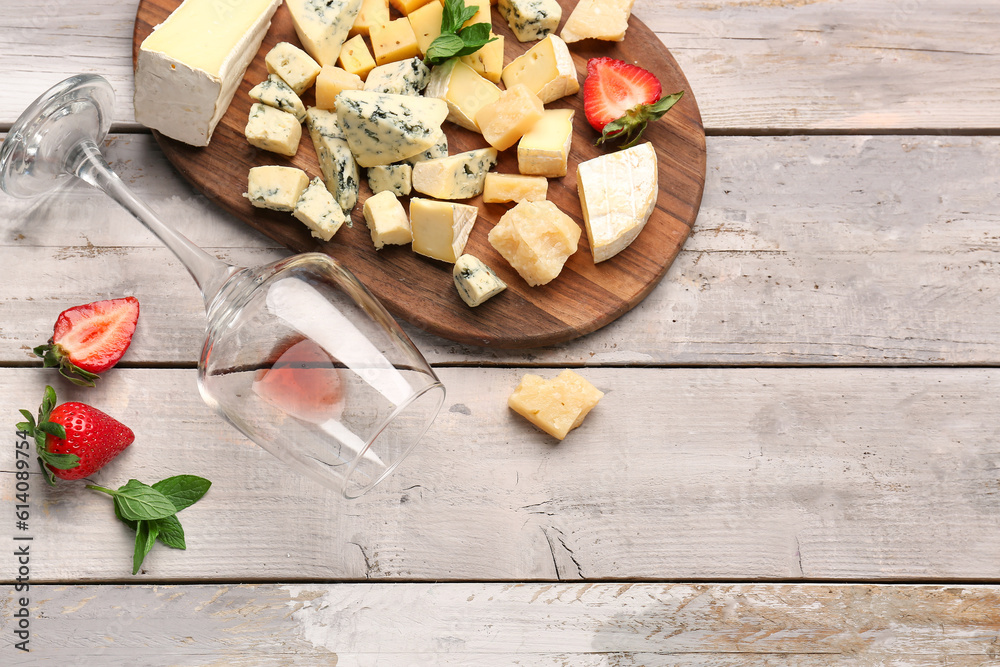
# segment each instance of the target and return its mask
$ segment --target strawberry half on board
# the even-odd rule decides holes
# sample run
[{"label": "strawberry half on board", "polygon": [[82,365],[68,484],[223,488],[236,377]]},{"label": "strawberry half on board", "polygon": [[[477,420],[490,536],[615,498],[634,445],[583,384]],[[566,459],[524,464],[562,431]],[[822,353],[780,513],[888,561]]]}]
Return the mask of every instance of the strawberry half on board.
[{"label": "strawberry half on board", "polygon": [[584,83],[584,111],[588,121],[594,129],[602,133],[595,145],[600,145],[610,139],[623,139],[627,141],[621,148],[631,147],[639,141],[649,122],[660,118],[682,98],[684,91],[661,98],[661,85],[654,75],[641,67],[608,57],[588,59],[587,76]]},{"label": "strawberry half on board", "polygon": [[135,330],[139,314],[139,301],[133,297],[124,297],[81,305],[63,311],[58,317],[54,327],[54,334],[47,344],[33,348],[33,353],[42,358],[44,367],[57,367],[62,375],[78,385],[93,386],[99,374],[115,365],[128,349]]},{"label": "strawberry half on board", "polygon": [[28,410],[20,410],[26,421],[17,424],[17,428],[35,439],[36,449],[41,467],[50,485],[55,485],[55,477],[67,480],[75,480],[91,475],[111,461],[134,441],[135,436],[131,429],[100,410],[79,402],[68,402],[56,406],[56,394],[51,386],[47,386],[39,409],[37,423]]}]

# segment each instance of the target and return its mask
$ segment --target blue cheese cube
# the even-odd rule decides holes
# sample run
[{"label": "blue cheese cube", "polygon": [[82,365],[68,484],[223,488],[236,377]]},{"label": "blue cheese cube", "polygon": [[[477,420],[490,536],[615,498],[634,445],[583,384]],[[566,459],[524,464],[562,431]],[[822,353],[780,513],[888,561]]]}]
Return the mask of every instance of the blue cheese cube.
[{"label": "blue cheese cube", "polygon": [[252,88],[249,92],[249,97],[257,102],[294,115],[300,123],[305,121],[306,115],[306,109],[300,98],[280,77],[272,74],[264,81]]},{"label": "blue cheese cube", "polygon": [[435,138],[433,145],[425,151],[407,159],[404,161],[412,165],[418,162],[447,156],[449,148],[447,136],[443,131],[439,131]]},{"label": "blue cheese cube", "polygon": [[456,260],[453,270],[453,276],[457,291],[465,303],[471,307],[476,307],[492,297],[506,289],[507,285],[485,264],[475,256],[468,254],[463,254]]},{"label": "blue cheese cube", "polygon": [[244,195],[250,202],[255,207],[287,212],[293,211],[303,192],[309,184],[309,179],[305,172],[298,168],[269,165],[251,168],[248,175],[248,190]]},{"label": "blue cheese cube", "polygon": [[381,65],[372,69],[365,81],[364,90],[385,93],[416,96],[421,94],[428,84],[430,77],[430,70],[419,57]]},{"label": "blue cheese cube", "polygon": [[258,148],[290,157],[295,155],[302,133],[301,126],[298,120],[291,114],[260,103],[254,103],[251,107],[248,122],[245,128],[245,137],[250,144]]},{"label": "blue cheese cube", "polygon": [[374,194],[387,191],[399,196],[409,195],[411,191],[411,184],[412,166],[408,164],[395,164],[371,167],[367,170],[369,187]]},{"label": "blue cheese cube", "polygon": [[541,39],[554,32],[560,23],[562,10],[557,0],[498,0],[498,10],[500,14],[507,22],[515,36],[520,42],[524,42]]},{"label": "blue cheese cube", "polygon": [[313,108],[308,109],[306,121],[326,186],[333,195],[345,213],[349,213],[357,203],[360,181],[359,170],[345,138],[339,127],[336,112]]},{"label": "blue cheese cube", "polygon": [[483,192],[486,175],[490,168],[496,164],[498,152],[494,147],[468,151],[451,156],[418,162],[413,166],[412,187],[416,191],[438,199],[453,200],[475,197]]},{"label": "blue cheese cube", "polygon": [[313,179],[300,196],[294,207],[293,215],[311,230],[311,235],[324,241],[329,241],[344,223],[346,219],[342,209],[319,177]]},{"label": "blue cheese cube", "polygon": [[320,65],[305,52],[292,44],[287,42],[280,42],[265,55],[265,63],[268,73],[278,75],[298,95],[302,95],[308,88],[312,86],[321,70]]}]

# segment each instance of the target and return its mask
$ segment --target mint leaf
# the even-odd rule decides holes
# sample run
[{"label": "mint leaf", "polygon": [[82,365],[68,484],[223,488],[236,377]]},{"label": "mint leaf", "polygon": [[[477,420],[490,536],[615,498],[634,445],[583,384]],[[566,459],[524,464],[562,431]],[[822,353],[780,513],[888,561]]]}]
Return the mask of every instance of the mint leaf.
[{"label": "mint leaf", "polygon": [[467,7],[463,0],[445,0],[442,16],[442,34],[447,33],[457,33],[462,27],[464,23],[474,17],[478,9],[478,5]]},{"label": "mint leaf", "polygon": [[464,47],[465,43],[460,37],[454,34],[449,34],[441,33],[429,46],[426,53],[425,60],[431,64],[439,64],[447,60]]},{"label": "mint leaf", "polygon": [[145,557],[152,548],[155,543],[158,532],[158,527],[155,522],[139,521],[137,525],[132,574],[137,574]]},{"label": "mint leaf", "polygon": [[158,519],[173,515],[177,510],[172,501],[155,489],[132,478],[128,483],[111,493],[122,517],[137,521]]},{"label": "mint leaf", "polygon": [[176,515],[164,518],[155,520],[148,523],[156,526],[158,530],[157,539],[165,545],[172,548],[184,550],[186,547],[184,532],[180,522]]},{"label": "mint leaf", "polygon": [[[483,46],[496,38],[490,39],[492,24],[487,22],[481,22],[463,28],[464,24],[475,16],[478,10],[478,4],[467,8],[463,0],[445,0],[442,16],[441,33],[428,47],[424,61],[428,66],[441,64],[452,57],[468,55],[477,51]],[[479,0],[485,2],[489,0]]]},{"label": "mint leaf", "polygon": [[195,503],[208,491],[212,483],[207,479],[192,475],[177,475],[152,484],[152,488],[158,491],[170,500],[178,512]]}]

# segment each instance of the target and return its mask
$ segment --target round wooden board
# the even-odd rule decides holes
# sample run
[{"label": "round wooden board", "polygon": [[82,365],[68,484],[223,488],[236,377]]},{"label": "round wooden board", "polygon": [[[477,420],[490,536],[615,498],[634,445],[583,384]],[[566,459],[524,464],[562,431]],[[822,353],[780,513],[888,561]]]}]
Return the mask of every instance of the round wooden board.
[{"label": "round wooden board", "polygon": [[[371,193],[363,182],[350,229],[345,225],[329,243],[314,239],[306,228],[289,214],[256,209],[243,196],[250,167],[268,164],[295,165],[315,177],[321,174],[312,144],[305,131],[296,156],[290,159],[249,146],[243,134],[251,103],[248,91],[267,76],[263,57],[279,41],[299,44],[286,6],[280,6],[268,34],[208,147],[193,147],[154,133],[166,157],[193,186],[247,224],[295,251],[322,251],[346,265],[395,315],[431,333],[465,344],[505,348],[527,348],[561,343],[593,331],[615,320],[640,302],[662,278],[690,232],[700,207],[706,171],[705,135],[698,106],[686,78],[665,46],[642,22],[632,17],[623,43],[587,40],[570,45],[581,84],[580,93],[550,103],[547,108],[575,108],[574,135],[567,177],[549,180],[548,198],[584,227],[576,185],[576,166],[607,152],[593,145],[599,135],[588,125],[582,109],[586,62],[592,57],[609,56],[643,66],[658,76],[665,94],[685,90],[685,96],[663,119],[650,125],[643,139],[652,141],[658,155],[659,191],[657,205],[643,231],[629,247],[611,259],[594,265],[585,232],[559,277],[544,287],[529,287],[487,241],[488,232],[512,205],[484,204],[479,197],[462,202],[479,206],[480,214],[465,250],[494,268],[509,288],[479,307],[470,309],[459,297],[452,281],[452,265],[416,255],[408,246],[386,247],[376,253],[362,214],[362,204]],[[142,0],[138,7],[133,40],[133,62],[143,39],[175,9],[182,0]],[[450,154],[487,146],[481,136],[445,121]],[[494,7],[493,30],[505,38],[505,64],[538,42],[519,43]],[[501,153],[495,172],[518,173],[516,147]],[[576,0],[561,0],[564,24]],[[307,106],[314,102],[311,90],[302,99]]]}]

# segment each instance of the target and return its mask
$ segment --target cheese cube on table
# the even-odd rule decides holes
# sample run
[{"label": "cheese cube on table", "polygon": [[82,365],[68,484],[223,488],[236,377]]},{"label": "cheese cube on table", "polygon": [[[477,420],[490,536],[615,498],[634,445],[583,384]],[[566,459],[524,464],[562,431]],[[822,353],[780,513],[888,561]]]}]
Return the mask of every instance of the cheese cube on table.
[{"label": "cheese cube on table", "polygon": [[409,195],[412,187],[412,171],[413,167],[409,164],[395,164],[393,165],[382,165],[369,168],[367,172],[369,187],[373,193],[388,191],[397,196]]},{"label": "cheese cube on table", "polygon": [[443,4],[437,1],[428,3],[408,14],[407,18],[410,23],[415,36],[420,54],[424,55],[430,45],[441,33],[441,28],[443,13]]},{"label": "cheese cube on table", "polygon": [[418,162],[447,156],[449,151],[447,135],[440,129],[435,138],[432,146],[426,150],[405,160],[408,164],[415,164]]},{"label": "cheese cube on table", "polygon": [[335,64],[337,59],[361,8],[362,0],[287,0],[286,4],[292,17],[294,27],[300,41],[308,52],[322,65]]},{"label": "cheese cube on table", "polygon": [[482,193],[487,172],[497,161],[497,150],[493,148],[484,148],[465,152],[450,156],[418,162],[413,166],[412,185],[416,191],[438,199],[468,199]]},{"label": "cheese cube on table", "polygon": [[503,69],[504,47],[504,37],[491,32],[489,37],[497,39],[488,43],[472,54],[460,57],[460,60],[486,79],[495,84],[500,82]]},{"label": "cheese cube on table", "polygon": [[301,96],[308,88],[312,86],[321,70],[321,66],[306,53],[297,47],[287,42],[280,42],[268,52],[265,58],[265,63],[268,73],[277,75],[294,90],[296,94]]},{"label": "cheese cube on table", "polygon": [[498,12],[507,22],[515,36],[520,42],[541,39],[556,29],[561,19],[562,10],[557,0],[498,0]]},{"label": "cheese cube on table", "polygon": [[418,96],[427,87],[430,77],[430,70],[419,57],[377,66],[370,72],[364,84],[364,89],[370,91],[394,94]]},{"label": "cheese cube on table", "polygon": [[315,97],[317,108],[334,111],[336,107],[335,101],[338,94],[345,90],[358,90],[363,89],[365,84],[359,76],[344,69],[333,65],[324,65],[316,80]]},{"label": "cheese cube on table", "polygon": [[647,142],[631,148],[603,155],[579,164],[577,170],[578,191],[594,263],[609,259],[623,250],[634,241],[644,227],[655,207],[659,188],[658,179],[657,156],[651,143]]},{"label": "cheese cube on table", "polygon": [[358,200],[360,179],[358,166],[343,133],[339,128],[337,115],[333,112],[313,107],[307,111],[307,126],[327,188],[332,194],[345,213],[349,214]]},{"label": "cheese cube on table", "polygon": [[489,232],[488,241],[511,265],[530,286],[545,285],[557,277],[569,256],[576,252],[582,232],[576,223],[551,202],[547,201],[522,201],[502,216],[496,226]]},{"label": "cheese cube on table", "polygon": [[379,65],[411,58],[419,56],[420,53],[415,34],[408,20],[404,17],[389,22],[388,24],[372,26],[370,32],[370,37],[376,64]]},{"label": "cheese cube on table", "polygon": [[411,229],[406,213],[401,204],[393,193],[388,191],[383,191],[368,198],[363,207],[363,215],[370,230],[372,239],[376,249],[380,249],[386,245],[404,245],[411,242],[412,238]]},{"label": "cheese cube on table", "polygon": [[301,221],[311,230],[311,235],[324,241],[329,241],[346,220],[345,216],[341,208],[320,178],[314,178],[302,193],[295,205],[293,212],[294,217]]},{"label": "cheese cube on table", "polygon": [[338,123],[359,165],[365,167],[399,162],[427,150],[435,144],[448,111],[447,104],[442,100],[415,96],[386,94],[369,91],[344,91],[337,98]]},{"label": "cheese cube on table", "polygon": [[526,374],[508,399],[509,407],[540,429],[558,439],[563,440],[569,431],[580,426],[587,415],[597,404],[604,394],[580,375],[571,370],[564,370],[552,380],[546,380],[535,374]]},{"label": "cheese cube on table", "polygon": [[567,174],[569,154],[573,136],[573,123],[574,111],[570,109],[546,109],[542,118],[520,139],[517,150],[518,168],[521,174],[551,177],[562,177]]},{"label": "cheese cube on table", "polygon": [[305,106],[293,90],[277,75],[269,74],[267,79],[251,89],[248,94],[251,99],[277,109],[294,115],[299,122],[304,122],[306,113]]},{"label": "cheese cube on table", "polygon": [[245,136],[249,143],[258,148],[287,156],[294,156],[297,151],[302,132],[300,123],[294,115],[260,103],[254,103],[251,107],[247,124],[245,128]]},{"label": "cheese cube on table", "polygon": [[565,96],[575,94],[580,88],[576,68],[566,43],[557,36],[551,34],[503,68],[502,77],[505,87],[510,88],[517,84],[522,84],[538,96],[543,103],[548,103]]},{"label": "cheese cube on table", "polygon": [[248,190],[244,195],[253,206],[279,211],[292,212],[302,193],[309,184],[309,179],[305,172],[294,167],[274,166],[261,166],[251,168],[248,175]]},{"label": "cheese cube on table", "polygon": [[469,254],[463,254],[456,260],[453,270],[453,277],[458,293],[465,303],[471,307],[476,307],[506,289],[507,285],[486,265],[478,258]]},{"label": "cheese cube on table", "polygon": [[565,42],[570,43],[586,39],[595,39],[607,41],[623,41],[634,0],[579,0],[559,34]]},{"label": "cheese cube on table", "polygon": [[483,193],[483,202],[488,203],[498,203],[526,201],[541,201],[546,199],[547,193],[547,178],[540,176],[528,176],[513,174],[491,173],[486,174]]},{"label": "cheese cube on table", "polygon": [[135,117],[138,122],[167,136],[194,146],[207,146],[215,128],[227,110],[248,66],[258,51],[280,0],[253,0],[221,5],[215,0],[188,0],[179,7],[141,43],[136,63],[134,103]]},{"label": "cheese cube on table", "polygon": [[456,203],[428,200],[412,196],[410,203],[410,219],[413,235],[413,250],[419,254],[446,262],[454,263],[462,253],[478,216],[478,207]]},{"label": "cheese cube on table", "polygon": [[401,14],[405,17],[412,13],[414,11],[433,1],[435,2],[438,0],[389,0],[390,4]]},{"label": "cheese cube on table", "polygon": [[448,105],[449,111],[447,119],[467,129],[478,132],[481,130],[474,119],[482,108],[497,101],[501,95],[501,90],[493,83],[480,76],[473,68],[456,58],[451,58],[444,63],[433,68],[425,93],[426,97],[433,97],[444,100]]},{"label": "cheese cube on table", "polygon": [[361,35],[356,35],[345,42],[339,55],[337,63],[341,68],[356,75],[363,80],[367,77],[368,73],[375,67],[376,63]]},{"label": "cheese cube on table", "polygon": [[543,103],[523,84],[518,84],[506,89],[496,101],[481,108],[475,116],[475,121],[488,143],[498,150],[505,150],[514,144],[542,118],[544,113]]},{"label": "cheese cube on table", "polygon": [[363,0],[359,12],[349,33],[352,37],[359,34],[365,36],[369,35],[371,26],[388,23],[390,19],[389,4],[388,0]]},{"label": "cheese cube on table", "polygon": [[486,23],[492,26],[491,7],[490,3],[486,0],[467,0],[466,7],[476,6],[477,10],[473,16],[463,24],[462,28],[479,23]]}]

